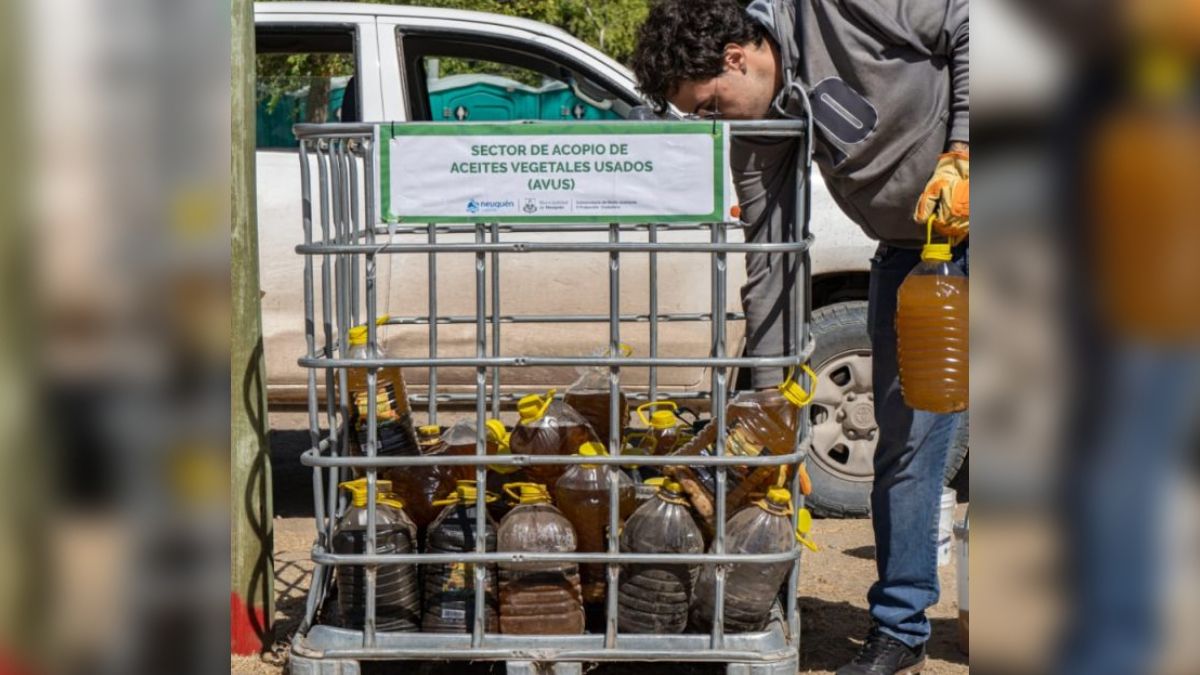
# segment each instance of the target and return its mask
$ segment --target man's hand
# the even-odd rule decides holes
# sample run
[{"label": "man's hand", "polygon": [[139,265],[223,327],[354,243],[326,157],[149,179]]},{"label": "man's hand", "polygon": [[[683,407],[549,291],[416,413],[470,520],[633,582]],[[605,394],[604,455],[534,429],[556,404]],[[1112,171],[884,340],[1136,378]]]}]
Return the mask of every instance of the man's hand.
[{"label": "man's hand", "polygon": [[956,142],[951,144],[948,152],[940,156],[936,169],[919,200],[914,215],[914,220],[923,225],[934,215],[933,227],[939,234],[959,241],[969,235],[969,147],[966,143]]}]

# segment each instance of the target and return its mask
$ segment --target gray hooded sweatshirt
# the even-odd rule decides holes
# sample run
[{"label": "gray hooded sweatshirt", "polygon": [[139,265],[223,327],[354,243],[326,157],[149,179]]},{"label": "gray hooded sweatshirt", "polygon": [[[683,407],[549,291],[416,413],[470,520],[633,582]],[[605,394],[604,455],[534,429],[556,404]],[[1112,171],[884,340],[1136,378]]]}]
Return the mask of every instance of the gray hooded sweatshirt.
[{"label": "gray hooded sweatshirt", "polygon": [[[814,158],[836,203],[872,238],[893,246],[916,249],[924,243],[924,229],[911,219],[917,201],[948,141],[969,141],[969,13],[967,0],[754,0],[746,12],[763,25],[779,49],[785,85],[774,103],[790,115],[801,116],[805,106],[787,82],[793,78],[807,90],[815,125]],[[796,214],[793,186],[797,147],[793,140],[738,138],[731,145],[731,165],[749,241],[791,241]],[[798,262],[778,254],[747,254],[748,281],[741,294],[747,318],[747,354],[755,356],[776,356],[795,349],[795,307],[791,293]],[[782,373],[755,371],[755,388],[777,383]]]}]

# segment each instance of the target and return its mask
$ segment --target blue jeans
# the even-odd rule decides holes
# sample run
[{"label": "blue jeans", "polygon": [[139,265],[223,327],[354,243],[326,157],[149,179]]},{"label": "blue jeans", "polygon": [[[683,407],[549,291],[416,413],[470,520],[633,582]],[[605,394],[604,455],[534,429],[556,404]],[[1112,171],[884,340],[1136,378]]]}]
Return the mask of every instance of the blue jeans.
[{"label": "blue jeans", "polygon": [[[899,382],[895,320],[898,288],[911,270],[920,262],[920,251],[881,245],[872,263],[869,293],[869,327],[873,352],[873,384],[879,439],[874,458],[874,481],[871,499],[878,579],[868,592],[871,616],[881,631],[912,647],[925,643],[931,634],[925,610],[937,602],[940,590],[937,569],[937,528],[947,455],[961,421],[962,414],[938,414],[912,410],[903,400]],[[968,243],[954,249],[954,259],[965,272],[969,272]]]}]

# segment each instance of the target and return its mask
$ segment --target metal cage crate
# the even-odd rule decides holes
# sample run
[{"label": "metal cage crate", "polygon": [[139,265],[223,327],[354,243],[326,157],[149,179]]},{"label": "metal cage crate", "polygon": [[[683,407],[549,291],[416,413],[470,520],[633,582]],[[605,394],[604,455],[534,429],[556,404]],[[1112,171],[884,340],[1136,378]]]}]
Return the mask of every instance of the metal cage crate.
[{"label": "metal cage crate", "polygon": [[[303,204],[303,273],[307,354],[298,361],[309,370],[307,398],[311,446],[301,458],[312,469],[317,536],[311,556],[315,564],[304,617],[291,645],[292,673],[356,673],[365,660],[506,660],[509,672],[578,672],[583,662],[662,661],[722,662],[731,673],[794,673],[798,665],[800,622],[797,595],[800,573],[800,546],[781,554],[726,554],[726,468],[795,465],[804,460],[812,434],[807,414],[799,414],[797,441],[791,455],[723,456],[726,433],[725,407],[730,391],[729,370],[741,367],[801,367],[812,353],[808,211],[809,129],[804,121],[722,122],[728,135],[793,138],[798,143],[796,181],[797,214],[790,243],[728,242],[728,233],[742,227],[738,222],[538,225],[528,224],[383,224],[376,214],[375,124],[297,125]],[[622,462],[619,443],[611,443],[607,457],[485,455],[484,420],[512,398],[501,391],[502,370],[533,366],[588,366],[609,368],[610,437],[618,438],[618,405],[622,369],[648,369],[647,391],[631,397],[656,399],[660,368],[701,367],[710,371],[710,388],[686,394],[710,400],[712,419],[718,430],[714,456],[639,456],[640,466],[715,466],[715,536],[710,551],[698,554],[639,554],[618,552],[618,481],[612,483],[606,553],[486,553],[484,490],[478,492],[475,553],[382,555],[376,553],[377,472],[384,467],[474,465],[478,484],[486,484],[487,465],[604,464],[615,474]],[[376,566],[381,564],[494,563],[520,560],[608,564],[604,633],[538,636],[485,633],[485,566],[476,564],[474,630],[465,634],[392,633],[375,630]],[[413,398],[435,424],[440,403],[473,400],[478,434],[476,456],[376,456],[375,406],[367,406],[367,439],[362,456],[349,456],[347,367],[367,369],[368,400],[375,400],[378,366],[428,370],[428,395]],[[752,250],[797,256],[795,347],[779,358],[729,356],[726,343],[727,322],[742,317],[727,311],[727,257]],[[709,634],[657,635],[618,633],[617,582],[620,563],[665,563],[717,565],[714,627]],[[502,258],[538,252],[604,255],[608,262],[609,313],[600,314],[506,315],[500,312]],[[426,358],[346,359],[346,334],[352,326],[367,323],[369,344],[376,345],[378,311],[378,260],[392,255],[425,255],[428,280],[428,314],[391,317],[387,324],[427,327]],[[648,356],[551,356],[502,353],[502,326],[521,323],[606,322],[613,355],[620,341],[623,324],[648,324]],[[763,564],[792,561],[787,583],[764,631],[726,634],[724,627],[725,566],[732,563]],[[658,313],[658,257],[678,253],[707,254],[711,273],[711,307],[708,312]],[[338,479],[354,467],[366,473],[369,504],[365,554],[335,554],[331,547],[339,508]],[[320,624],[320,608],[330,592],[332,571],[338,565],[365,565],[367,608],[362,631]],[[438,258],[447,254],[474,255],[474,315],[442,315],[437,307]],[[711,350],[703,356],[660,357],[659,323],[670,321],[711,322]],[[621,256],[647,255],[649,312],[638,314],[620,312]],[[475,325],[474,357],[440,357],[438,327],[454,323]],[[475,394],[439,395],[438,368],[474,368]],[[528,233],[595,232],[599,241],[531,241]],[[708,233],[707,241],[666,241],[659,235],[680,230]],[[790,487],[795,507],[803,506],[797,470],[791,472]],[[394,243],[396,233],[425,235],[423,243]],[[473,241],[443,241],[447,234],[473,234]],[[635,231],[645,241],[629,241]]]}]

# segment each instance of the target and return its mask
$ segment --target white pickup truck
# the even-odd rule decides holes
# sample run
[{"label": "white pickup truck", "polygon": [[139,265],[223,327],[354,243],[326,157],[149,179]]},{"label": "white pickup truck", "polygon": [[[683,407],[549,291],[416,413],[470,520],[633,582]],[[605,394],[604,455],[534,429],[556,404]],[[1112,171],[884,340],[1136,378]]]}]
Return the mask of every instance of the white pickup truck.
[{"label": "white pickup truck", "polygon": [[[491,14],[420,7],[322,2],[274,2],[255,5],[258,62],[257,183],[264,327],[270,401],[276,407],[298,403],[304,396],[306,375],[295,360],[305,351],[303,329],[302,258],[293,251],[301,236],[299,160],[290,125],[297,122],[512,120],[517,119],[622,119],[642,103],[630,70],[561,30],[538,22]],[[817,341],[812,363],[819,376],[818,393],[811,407],[816,443],[810,468],[815,490],[812,506],[821,513],[864,516],[868,510],[875,432],[874,414],[864,395],[871,391],[870,346],[865,327],[869,263],[876,246],[832,203],[819,174],[813,173],[811,229],[817,241],[812,251],[813,326]],[[503,265],[503,313],[549,314],[585,306],[607,313],[605,261],[593,255],[523,256]],[[709,268],[683,256],[666,256],[659,262],[660,306],[665,311],[707,311]],[[580,345],[602,345],[608,338],[604,325],[565,324],[552,327],[512,325],[503,337],[530,353],[578,353]],[[424,261],[411,256],[393,256],[383,271],[384,308],[394,314],[419,314],[427,309]],[[471,260],[439,262],[439,310],[451,314],[473,313]],[[505,376],[505,390],[525,392],[570,384],[574,372],[520,370]],[[704,324],[667,323],[660,326],[660,345],[707,346],[710,328]],[[670,368],[660,373],[659,386],[665,393],[704,385],[706,373]],[[446,353],[470,353],[474,343],[474,326],[446,326],[439,340]],[[622,307],[645,304],[644,277],[635,260],[622,265],[633,278],[623,287]],[[406,340],[402,329],[389,331],[389,348],[406,355],[424,355],[425,340]],[[473,373],[439,373],[439,391],[473,387]],[[740,311],[736,291],[746,276],[737,256],[730,262],[731,311]],[[729,345],[736,345],[744,330],[740,324],[730,326]],[[425,375],[413,372],[409,384],[420,393]],[[956,471],[966,444],[951,469]]]}]

